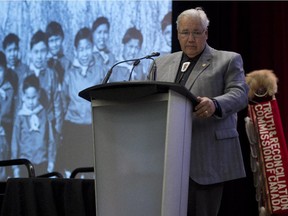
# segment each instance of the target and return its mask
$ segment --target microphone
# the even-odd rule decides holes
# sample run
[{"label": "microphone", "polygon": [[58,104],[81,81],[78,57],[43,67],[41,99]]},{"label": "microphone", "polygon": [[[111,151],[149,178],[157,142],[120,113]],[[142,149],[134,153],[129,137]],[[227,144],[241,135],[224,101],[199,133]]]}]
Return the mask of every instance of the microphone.
[{"label": "microphone", "polygon": [[152,80],[155,81],[156,81],[157,75],[157,66],[154,58],[150,57],[152,58],[148,58],[151,59],[153,62],[151,68],[150,67],[149,78],[151,75]]},{"label": "microphone", "polygon": [[139,64],[142,59],[151,59],[153,62],[153,69],[154,81],[156,78],[156,72],[157,68],[154,58],[151,57],[155,57],[160,55],[160,53],[158,52],[152,52],[151,54],[136,60],[133,65],[133,67],[130,73],[129,80],[129,81],[131,80],[133,71],[135,67]]},{"label": "microphone", "polygon": [[115,63],[109,70],[104,78],[102,82],[102,84],[106,84],[111,76],[112,74],[113,68],[118,65],[125,62],[128,62],[138,60],[136,59],[128,59],[130,60],[125,60]]},{"label": "microphone", "polygon": [[[153,57],[161,56],[160,55],[160,53],[158,52],[153,52],[149,55],[148,55],[145,57],[143,58],[150,59]],[[154,60],[154,59],[153,58],[153,60]]]},{"label": "microphone", "polygon": [[151,57],[155,57],[160,55],[160,53],[158,52],[152,52],[152,53],[141,58],[135,59],[124,60],[116,63],[111,67],[104,78],[102,82],[102,84],[106,84],[111,76],[112,74],[113,68],[118,65],[125,62],[132,62],[130,61],[138,62],[135,66],[135,64],[134,62],[133,67],[129,77],[129,79],[131,75],[132,77],[132,73],[135,67],[139,64],[142,59],[151,59],[155,60]]},{"label": "microphone", "polygon": [[133,66],[130,73],[128,81],[130,81],[131,80],[134,68],[139,64],[141,60],[137,59],[138,60],[134,61]]}]

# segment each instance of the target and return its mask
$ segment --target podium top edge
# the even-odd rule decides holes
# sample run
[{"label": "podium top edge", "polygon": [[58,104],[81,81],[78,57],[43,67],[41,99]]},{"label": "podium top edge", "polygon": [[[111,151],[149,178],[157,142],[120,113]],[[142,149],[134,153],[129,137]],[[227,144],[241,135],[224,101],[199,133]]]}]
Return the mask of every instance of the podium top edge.
[{"label": "podium top edge", "polygon": [[134,90],[136,88],[144,88],[149,89],[149,88],[153,89],[153,93],[164,93],[171,89],[172,90],[192,100],[193,106],[197,105],[198,103],[197,97],[192,94],[188,89],[183,86],[179,84],[170,82],[148,81],[134,81],[132,82],[116,82],[104,84],[101,84],[89,87],[79,92],[79,96],[89,101],[91,101],[93,94],[93,98],[97,98],[97,91],[100,95],[100,92],[111,89],[117,90],[118,89],[128,89],[130,88]]}]

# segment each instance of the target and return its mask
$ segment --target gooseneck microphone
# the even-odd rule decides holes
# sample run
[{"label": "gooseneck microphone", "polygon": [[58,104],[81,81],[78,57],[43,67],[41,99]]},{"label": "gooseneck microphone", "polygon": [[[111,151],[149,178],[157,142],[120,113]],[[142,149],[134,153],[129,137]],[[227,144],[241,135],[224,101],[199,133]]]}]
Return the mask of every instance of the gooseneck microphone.
[{"label": "gooseneck microphone", "polygon": [[115,63],[109,70],[104,78],[102,82],[102,84],[106,84],[111,76],[112,74],[113,68],[118,65],[125,62],[128,62],[138,60],[136,59],[128,59],[130,60],[125,60]]},{"label": "gooseneck microphone", "polygon": [[137,59],[134,63],[132,69],[130,73],[129,80],[130,82],[132,75],[133,71],[136,65],[137,66],[139,64],[142,59],[151,59],[153,62],[152,66],[153,70],[153,74],[155,78],[154,81],[156,78],[156,73],[157,69],[155,61],[153,57],[156,57],[160,55],[160,53],[158,52],[152,52],[151,54],[146,56],[142,58]]},{"label": "gooseneck microphone", "polygon": [[[149,74],[151,74],[152,77],[151,77],[153,81],[156,81],[157,73],[157,66],[154,58],[150,57],[152,58],[148,58],[151,59],[153,61],[152,66],[151,66]],[[160,56],[160,53],[159,54]]]},{"label": "gooseneck microphone", "polygon": [[106,84],[111,76],[112,74],[113,68],[118,65],[125,62],[129,62],[134,61],[133,67],[131,71],[129,76],[129,80],[131,79],[134,68],[139,64],[141,60],[146,59],[153,59],[153,61],[155,60],[151,57],[155,57],[160,55],[160,53],[158,52],[152,52],[152,53],[141,58],[125,60],[115,63],[109,70],[104,78],[102,82],[102,84]]},{"label": "gooseneck microphone", "polygon": [[152,52],[151,54],[146,56],[142,58],[140,58],[140,60],[145,59],[151,59],[149,58],[160,56],[160,53],[158,52]]},{"label": "gooseneck microphone", "polygon": [[130,73],[128,81],[130,81],[131,80],[134,68],[139,64],[141,60],[137,59],[138,60],[134,61],[133,66]]}]

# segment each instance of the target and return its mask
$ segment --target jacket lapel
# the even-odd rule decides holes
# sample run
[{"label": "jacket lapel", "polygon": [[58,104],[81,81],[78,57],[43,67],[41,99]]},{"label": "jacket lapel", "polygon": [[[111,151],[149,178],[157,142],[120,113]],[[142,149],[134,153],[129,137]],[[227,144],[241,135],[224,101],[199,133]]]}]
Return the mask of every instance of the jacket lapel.
[{"label": "jacket lapel", "polygon": [[212,48],[207,45],[203,53],[200,57],[192,71],[185,85],[186,88],[190,90],[193,86],[198,77],[204,72],[207,67],[211,64],[212,54],[211,55]]},{"label": "jacket lapel", "polygon": [[164,67],[166,71],[163,74],[162,72],[160,77],[159,75],[159,79],[162,81],[170,82],[174,82],[177,75],[178,70],[182,55],[182,51],[180,52],[178,52],[171,55],[169,61],[171,62],[168,64],[164,65]]}]

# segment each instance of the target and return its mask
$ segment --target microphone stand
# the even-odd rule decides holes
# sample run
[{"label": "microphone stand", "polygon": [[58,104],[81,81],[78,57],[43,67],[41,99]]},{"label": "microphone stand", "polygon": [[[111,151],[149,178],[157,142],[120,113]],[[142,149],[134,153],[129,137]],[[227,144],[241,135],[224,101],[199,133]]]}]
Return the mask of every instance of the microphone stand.
[{"label": "microphone stand", "polygon": [[104,78],[102,82],[102,84],[106,84],[111,76],[113,69],[113,68],[119,64],[126,62],[139,60],[137,59],[131,59],[129,60],[125,60],[118,62],[111,67]]},{"label": "microphone stand", "polygon": [[150,57],[149,60],[150,58],[153,62],[149,73],[150,73],[152,77],[151,77],[153,81],[156,81],[157,73],[157,66],[154,58]]},{"label": "microphone stand", "polygon": [[155,57],[160,55],[160,53],[158,52],[153,52],[152,54],[136,60],[133,65],[131,72],[130,71],[129,81],[131,80],[133,71],[135,67],[139,64],[141,60],[145,59],[149,59],[153,61],[152,67],[151,68],[151,72],[149,73],[154,72],[152,73],[153,79],[154,82],[156,79],[157,66],[154,58],[151,57]]},{"label": "microphone stand", "polygon": [[134,61],[133,67],[131,72],[130,73],[129,80],[131,79],[132,75],[132,73],[135,67],[139,64],[142,59],[152,59],[153,61],[155,60],[151,57],[155,57],[160,55],[161,54],[159,52],[155,52],[151,53],[151,54],[141,58],[135,59],[125,60],[118,62],[111,67],[104,78],[102,82],[102,84],[106,84],[111,76],[113,68],[119,64],[126,62]]},{"label": "microphone stand", "polygon": [[139,59],[137,59],[133,64],[133,66],[130,73],[128,81],[132,81],[131,80],[134,68],[139,64],[141,60]]}]

